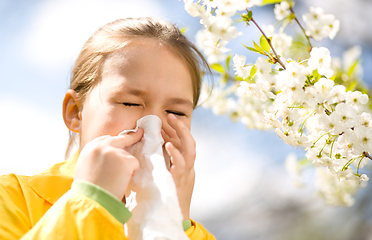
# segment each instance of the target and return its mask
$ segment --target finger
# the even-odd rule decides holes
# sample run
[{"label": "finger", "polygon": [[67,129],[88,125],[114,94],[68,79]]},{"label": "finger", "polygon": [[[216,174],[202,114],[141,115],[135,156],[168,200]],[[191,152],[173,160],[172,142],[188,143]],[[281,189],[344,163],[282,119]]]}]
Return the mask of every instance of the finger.
[{"label": "finger", "polygon": [[169,142],[171,139],[168,135],[164,130],[165,129],[161,129],[161,134],[165,142]]},{"label": "finger", "polygon": [[174,178],[178,178],[182,177],[182,176],[185,171],[185,161],[181,153],[180,152],[172,143],[168,142],[169,143],[166,143],[165,147],[170,157],[172,164],[172,165],[169,170]]},{"label": "finger", "polygon": [[102,141],[113,136],[108,135],[104,135],[102,136],[97,137],[90,142],[97,142]]},{"label": "finger", "polygon": [[[176,129],[173,129],[170,125],[166,124],[163,124],[163,130],[165,134],[166,132],[167,136],[169,136],[171,138],[178,139],[178,136],[175,130]],[[167,122],[169,123],[169,121],[167,118]],[[169,113],[168,116],[170,115]],[[172,115],[174,116],[173,113]]]},{"label": "finger", "polygon": [[178,149],[181,151],[181,143],[179,138],[178,137],[177,135],[177,139],[169,137],[162,128],[161,133],[163,138],[165,142],[165,143],[170,142]]},{"label": "finger", "polygon": [[131,175],[132,173],[131,177],[133,177],[137,172],[140,166],[139,160],[136,157],[132,156],[127,156],[126,154],[125,159],[126,157],[126,162],[127,168],[128,166],[130,170],[131,168]]},{"label": "finger", "polygon": [[120,148],[124,148],[133,144],[136,143],[141,140],[144,132],[142,128],[137,128],[139,129],[135,132],[131,132],[127,134],[116,136],[112,137],[110,140],[110,145],[114,147]]},{"label": "finger", "polygon": [[190,167],[192,166],[196,156],[195,150],[196,148],[196,144],[189,130],[184,124],[184,123],[176,118],[173,114],[169,114],[168,119],[167,117],[168,122],[171,126],[171,127],[175,129],[178,136],[181,142],[181,152],[185,158],[188,162],[188,165],[191,164]]}]

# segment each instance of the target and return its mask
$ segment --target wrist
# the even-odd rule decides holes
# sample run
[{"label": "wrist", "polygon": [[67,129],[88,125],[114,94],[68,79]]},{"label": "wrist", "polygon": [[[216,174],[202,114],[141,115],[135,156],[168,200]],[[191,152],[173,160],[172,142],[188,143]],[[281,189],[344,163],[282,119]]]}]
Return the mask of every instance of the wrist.
[{"label": "wrist", "polygon": [[183,217],[183,221],[189,220],[190,219],[190,215],[188,210],[187,212],[182,212]]}]

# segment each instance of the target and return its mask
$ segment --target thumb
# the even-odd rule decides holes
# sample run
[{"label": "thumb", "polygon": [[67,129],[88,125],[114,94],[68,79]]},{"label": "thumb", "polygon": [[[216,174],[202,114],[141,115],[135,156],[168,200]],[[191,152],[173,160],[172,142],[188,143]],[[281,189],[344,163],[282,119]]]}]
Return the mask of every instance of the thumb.
[{"label": "thumb", "polygon": [[124,148],[133,144],[136,143],[142,139],[144,132],[145,131],[141,128],[137,128],[139,129],[135,132],[130,132],[130,133],[117,136],[113,137],[113,139],[112,146],[120,148]]}]

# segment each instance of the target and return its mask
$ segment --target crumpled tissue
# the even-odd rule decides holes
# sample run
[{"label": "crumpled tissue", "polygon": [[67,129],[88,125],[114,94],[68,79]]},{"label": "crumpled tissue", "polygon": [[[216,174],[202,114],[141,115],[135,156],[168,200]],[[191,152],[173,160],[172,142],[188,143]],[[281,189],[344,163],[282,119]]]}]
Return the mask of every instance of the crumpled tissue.
[{"label": "crumpled tissue", "polygon": [[147,115],[137,121],[137,125],[135,129],[122,131],[119,135],[125,134],[135,131],[140,127],[144,129],[144,135],[141,141],[125,149],[127,151],[136,157],[140,163],[140,167],[132,179],[129,188],[131,191],[130,196],[126,198],[126,205],[133,215],[126,224],[125,229],[130,240],[185,240],[189,239],[184,232],[182,225],[183,218],[179,204],[175,185],[172,177],[167,168],[163,152],[163,147],[164,141],[161,135],[161,131],[162,123],[159,117],[152,115]]}]

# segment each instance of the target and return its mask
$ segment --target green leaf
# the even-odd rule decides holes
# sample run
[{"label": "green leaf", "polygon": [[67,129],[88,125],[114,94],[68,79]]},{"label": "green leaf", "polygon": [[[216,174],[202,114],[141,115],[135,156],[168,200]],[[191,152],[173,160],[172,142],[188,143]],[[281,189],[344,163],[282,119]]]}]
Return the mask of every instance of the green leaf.
[{"label": "green leaf", "polygon": [[312,162],[306,158],[303,158],[298,161],[299,165],[304,166],[304,165],[308,165]]},{"label": "green leaf", "polygon": [[252,11],[248,11],[248,17],[250,21],[252,19],[252,15],[253,15]]},{"label": "green leaf", "polygon": [[257,51],[263,55],[268,56],[262,48],[260,48],[260,46],[253,41],[254,46]]},{"label": "green leaf", "polygon": [[252,11],[248,11],[248,14],[243,14],[240,16],[244,19],[242,20],[245,21],[247,25],[249,25],[249,21],[251,21],[252,17]]},{"label": "green leaf", "polygon": [[241,77],[236,75],[234,75],[235,77],[235,81],[240,82],[240,81],[244,81],[245,80]]},{"label": "green leaf", "polygon": [[251,69],[250,73],[250,77],[252,80],[255,75],[257,71],[257,69],[255,65],[253,65],[253,67]]},{"label": "green leaf", "polygon": [[259,6],[262,6],[270,4],[274,4],[282,2],[282,0],[263,0],[262,4]]},{"label": "green leaf", "polygon": [[269,53],[270,53],[270,49],[271,49],[269,44],[265,37],[264,36],[263,34],[260,39],[260,47],[265,51]]},{"label": "green leaf", "polygon": [[347,75],[350,76],[354,73],[355,70],[357,65],[358,65],[359,61],[360,60],[356,60],[353,64],[349,69]]},{"label": "green leaf", "polygon": [[246,46],[247,45],[241,44],[249,50],[254,52],[259,53],[261,54],[262,53],[254,48]]},{"label": "green leaf", "polygon": [[333,76],[328,79],[335,81],[336,77],[336,75]]},{"label": "green leaf", "polygon": [[358,84],[357,81],[353,80],[355,81],[350,82],[352,83],[348,85],[346,89],[346,91],[354,91],[356,88]]},{"label": "green leaf", "polygon": [[217,63],[215,63],[211,65],[211,68],[220,73],[224,73],[224,69],[221,64]]},{"label": "green leaf", "polygon": [[227,57],[226,61],[226,65],[227,69],[228,72],[230,69],[230,63],[232,55],[231,54]]},{"label": "green leaf", "polygon": [[316,68],[315,71],[314,69],[312,74],[315,81],[316,83],[321,77],[321,76],[318,72]]}]

